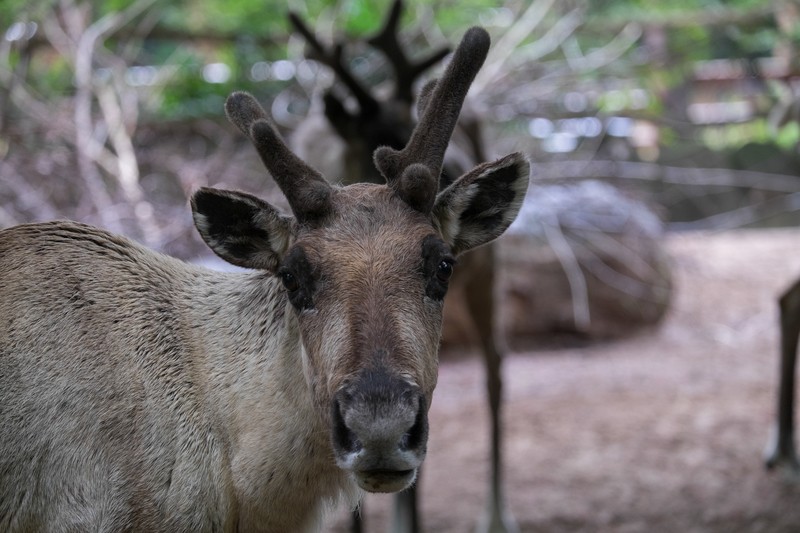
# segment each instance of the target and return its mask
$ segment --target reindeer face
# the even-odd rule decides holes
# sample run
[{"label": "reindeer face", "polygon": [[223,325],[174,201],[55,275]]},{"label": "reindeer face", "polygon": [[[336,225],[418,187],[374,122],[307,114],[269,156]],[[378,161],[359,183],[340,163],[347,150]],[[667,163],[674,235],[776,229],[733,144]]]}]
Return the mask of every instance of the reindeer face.
[{"label": "reindeer face", "polygon": [[475,27],[466,34],[444,76],[427,95],[421,119],[405,148],[399,151],[385,146],[375,151],[375,163],[388,185],[358,184],[338,189],[328,184],[321,174],[290,152],[256,101],[246,93],[234,93],[225,105],[229,118],[252,140],[267,167],[287,197],[295,217],[284,216],[267,203],[244,193],[203,189],[194,195],[192,202],[196,224],[203,238],[219,256],[241,266],[264,269],[280,278],[299,324],[304,372],[321,419],[330,426],[333,454],[339,467],[351,472],[362,489],[375,492],[399,491],[411,484],[425,455],[428,431],[427,412],[435,384],[443,299],[456,255],[497,238],[515,218],[527,188],[529,167],[520,153],[476,167],[436,195],[443,156],[465,94],[488,50],[488,34]]},{"label": "reindeer face", "polygon": [[[435,363],[422,362],[417,354],[435,354],[438,347],[442,302],[455,258],[436,230],[430,218],[410,208],[389,187],[361,184],[334,191],[330,216],[320,227],[301,229],[277,270],[300,321],[308,357],[325,381],[316,384],[331,393],[356,375],[363,366],[387,363],[428,396],[435,385]],[[432,261],[445,264],[439,271],[430,267]]]},{"label": "reindeer face", "polygon": [[352,472],[361,487],[367,490],[385,492],[403,489],[411,483],[425,455],[427,435],[427,410],[436,381],[443,298],[455,258],[438,235],[429,217],[413,210],[386,186],[360,185],[337,190],[332,197],[333,210],[321,227],[301,230],[277,271],[299,320],[303,340],[305,372],[318,407],[330,415],[332,442],[337,465]]}]

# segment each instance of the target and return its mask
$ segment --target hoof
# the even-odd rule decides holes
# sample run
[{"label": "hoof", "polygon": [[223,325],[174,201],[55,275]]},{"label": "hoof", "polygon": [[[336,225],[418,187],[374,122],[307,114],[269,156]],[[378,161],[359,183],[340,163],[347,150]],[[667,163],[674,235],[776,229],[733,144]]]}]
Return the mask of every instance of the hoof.
[{"label": "hoof", "polygon": [[785,442],[779,436],[777,431],[772,430],[770,437],[764,452],[764,462],[767,469],[774,470],[787,474],[789,479],[800,481],[800,464],[792,440]]},{"label": "hoof", "polygon": [[476,533],[519,533],[519,528],[514,518],[508,510],[491,509],[488,513],[485,514],[479,522],[476,528]]}]

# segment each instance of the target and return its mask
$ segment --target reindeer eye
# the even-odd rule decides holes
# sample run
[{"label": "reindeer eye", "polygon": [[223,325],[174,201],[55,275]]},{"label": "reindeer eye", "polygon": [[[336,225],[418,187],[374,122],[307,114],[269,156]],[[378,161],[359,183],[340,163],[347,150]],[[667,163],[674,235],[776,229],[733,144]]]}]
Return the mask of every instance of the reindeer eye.
[{"label": "reindeer eye", "polygon": [[282,271],[278,273],[283,284],[287,291],[293,292],[299,289],[299,284],[296,277],[290,272],[286,271]]},{"label": "reindeer eye", "polygon": [[447,246],[438,236],[430,235],[423,239],[421,254],[420,273],[425,281],[425,296],[436,302],[442,302],[445,296],[454,267],[457,261]]},{"label": "reindeer eye", "polygon": [[442,260],[438,265],[436,275],[439,280],[443,282],[447,282],[452,275],[453,271],[453,263],[447,260]]},{"label": "reindeer eye", "polygon": [[316,285],[317,275],[308,260],[302,248],[296,245],[288,252],[276,274],[280,279],[285,289],[289,301],[298,312],[314,308],[313,298],[316,291]]}]

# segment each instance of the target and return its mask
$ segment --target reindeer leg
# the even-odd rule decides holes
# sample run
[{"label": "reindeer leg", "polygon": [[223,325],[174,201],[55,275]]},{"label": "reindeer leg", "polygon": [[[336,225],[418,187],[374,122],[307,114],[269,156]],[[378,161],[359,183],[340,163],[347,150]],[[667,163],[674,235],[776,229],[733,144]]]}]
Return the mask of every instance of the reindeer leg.
[{"label": "reindeer leg", "polygon": [[465,256],[462,260],[478,263],[467,268],[461,265],[465,271],[477,274],[466,280],[466,295],[467,305],[476,330],[479,334],[486,367],[487,388],[490,413],[491,432],[489,501],[486,515],[480,520],[477,531],[481,533],[508,533],[517,532],[518,528],[513,517],[508,510],[504,497],[502,483],[502,430],[501,426],[502,388],[502,377],[501,372],[502,354],[495,336],[494,321],[495,317],[494,294],[494,285],[495,263],[493,246],[487,246],[473,251]]},{"label": "reindeer leg", "polygon": [[351,513],[351,533],[363,533],[363,520],[362,516],[363,498],[357,509],[354,509]]},{"label": "reindeer leg", "polygon": [[419,524],[419,518],[417,504],[418,500],[417,487],[417,482],[405,491],[400,492],[395,495],[391,529],[392,533],[417,533],[420,531]]},{"label": "reindeer leg", "polygon": [[781,331],[781,351],[780,380],[777,410],[777,423],[772,432],[765,454],[765,461],[768,468],[780,467],[788,469],[791,473],[800,474],[800,467],[794,445],[794,404],[796,359],[800,334],[800,279],[779,299]]},{"label": "reindeer leg", "polygon": [[[417,533],[420,531],[417,504],[418,499],[417,492],[417,482],[408,489],[399,493],[394,496],[394,504],[391,522],[391,529],[392,533]],[[364,529],[363,522],[363,507],[364,503],[362,498],[362,501],[357,509],[353,510],[351,517],[351,533],[363,533]]]}]

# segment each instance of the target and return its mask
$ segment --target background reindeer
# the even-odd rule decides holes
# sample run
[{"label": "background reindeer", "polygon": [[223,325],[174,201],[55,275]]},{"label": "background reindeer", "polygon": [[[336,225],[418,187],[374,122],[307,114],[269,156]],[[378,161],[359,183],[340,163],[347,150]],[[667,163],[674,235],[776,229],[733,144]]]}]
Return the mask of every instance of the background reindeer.
[{"label": "background reindeer", "polygon": [[313,527],[326,504],[367,491],[398,491],[412,483],[426,450],[428,408],[435,383],[442,304],[455,256],[496,238],[513,221],[528,185],[528,164],[519,153],[476,167],[437,196],[437,181],[446,146],[467,90],[489,49],[488,35],[479,27],[468,31],[404,150],[379,149],[375,160],[388,185],[330,186],[320,174],[290,152],[253,97],[237,92],[226,103],[227,116],[250,138],[289,202],[293,218],[251,195],[203,188],[191,197],[195,224],[205,241],[222,259],[256,271],[232,274],[207,271],[155,253],[128,240],[85,225],[63,222],[17,226],[0,232],[0,406],[0,530],[9,531],[85,529],[170,531],[185,530],[299,531]]},{"label": "background reindeer", "polygon": [[[405,144],[415,124],[412,114],[413,86],[421,75],[445,56],[450,50],[441,48],[420,61],[410,61],[399,39],[399,24],[403,6],[402,0],[395,0],[382,29],[367,41],[387,58],[394,75],[393,92],[382,100],[360,82],[344,63],[342,43],[330,48],[321,43],[296,13],[289,13],[291,23],[308,44],[308,56],[330,68],[356,101],[358,110],[352,112],[331,88],[324,94],[324,117],[314,113],[298,126],[292,139],[294,149],[306,159],[326,168],[337,165],[344,182],[381,182],[381,176],[376,172],[370,156],[378,146],[398,147]],[[514,531],[516,527],[505,503],[502,488],[502,450],[501,411],[502,389],[501,366],[503,347],[495,331],[495,270],[494,247],[487,246],[473,251],[461,259],[446,308],[466,306],[473,322],[485,363],[490,421],[490,474],[488,511],[480,526],[489,531]],[[466,169],[485,159],[479,121],[468,112],[459,121],[445,159],[440,180],[440,190],[445,188]],[[412,487],[408,492],[397,496],[394,520],[396,529],[417,531],[418,527],[416,487]],[[360,530],[357,514],[354,529]],[[331,137],[338,138],[341,142],[332,144]]]},{"label": "background reindeer", "polygon": [[780,320],[780,347],[781,351],[776,423],[765,453],[765,460],[768,468],[785,468],[796,475],[800,473],[800,464],[796,453],[794,441],[794,409],[796,362],[800,332],[800,280],[798,280],[779,298]]}]

